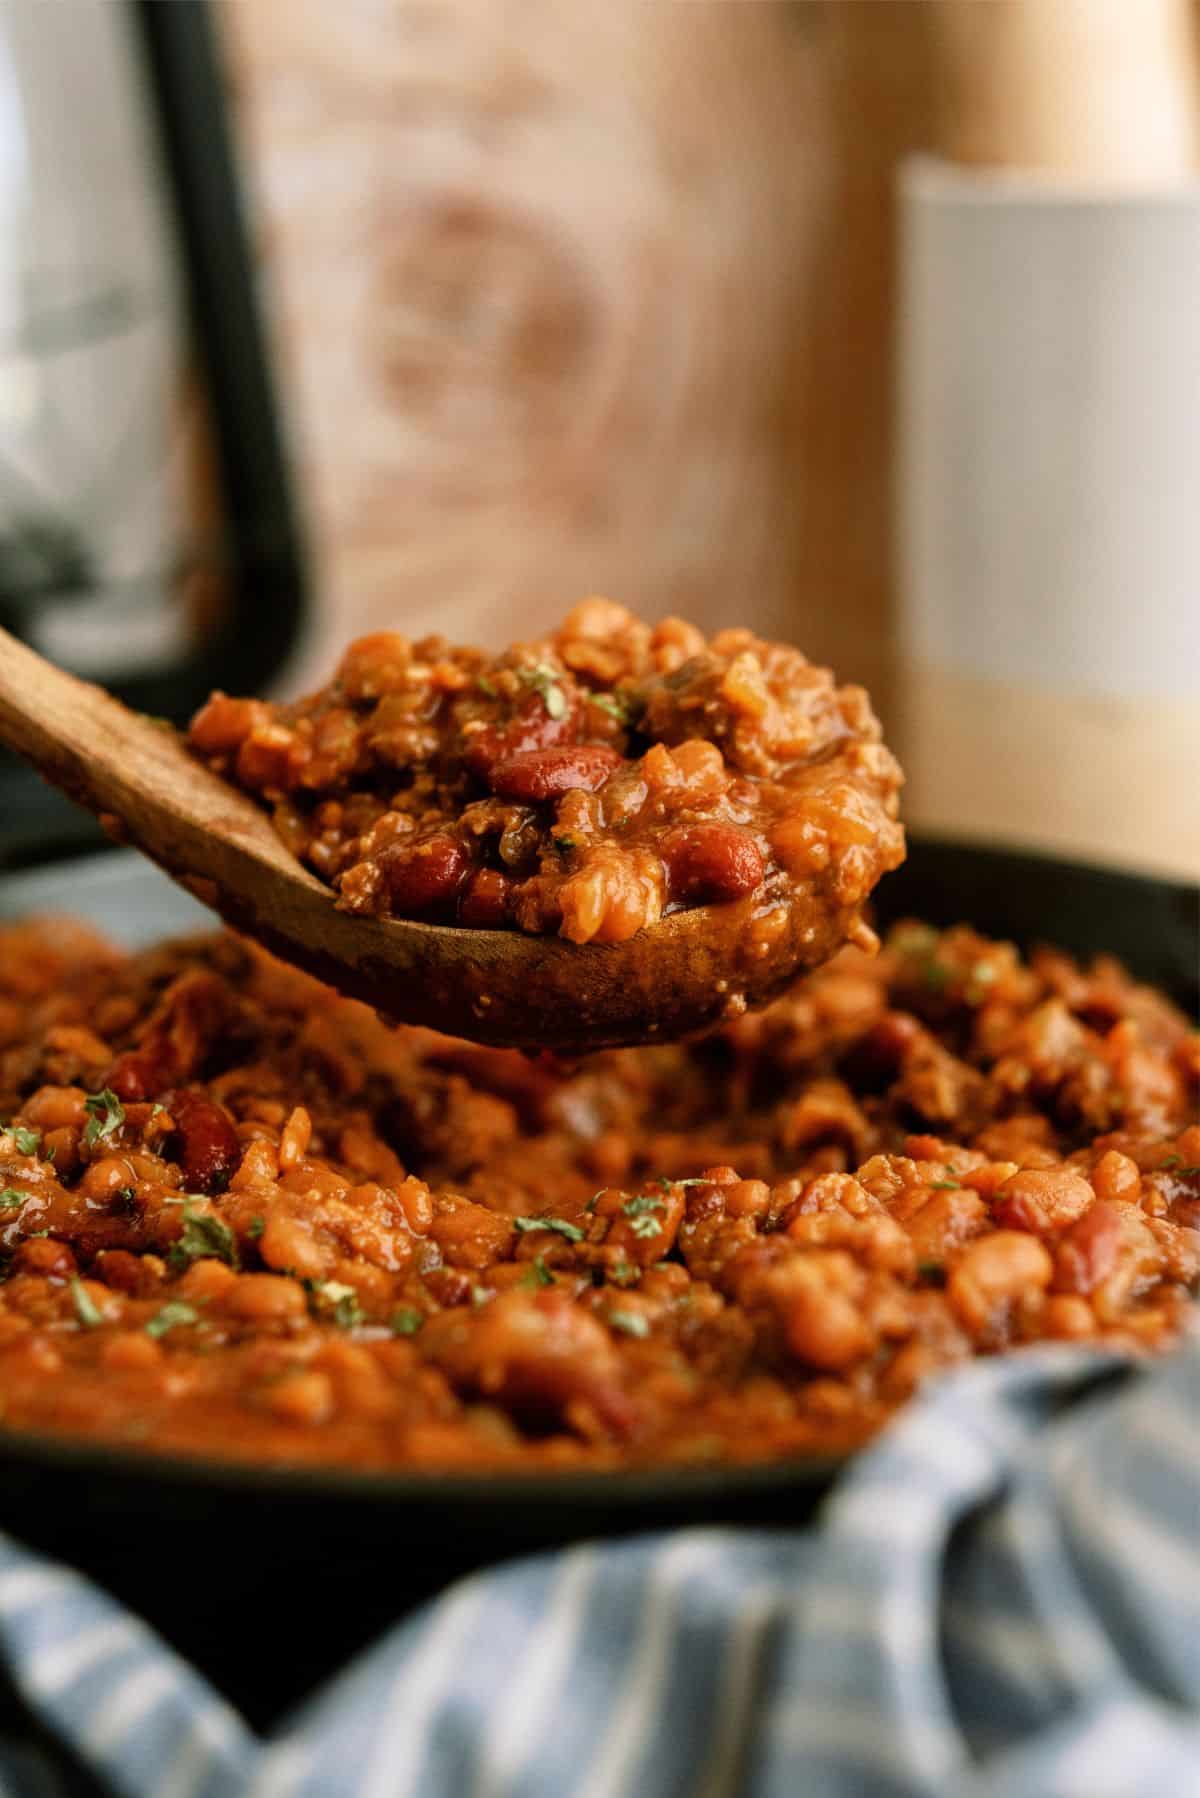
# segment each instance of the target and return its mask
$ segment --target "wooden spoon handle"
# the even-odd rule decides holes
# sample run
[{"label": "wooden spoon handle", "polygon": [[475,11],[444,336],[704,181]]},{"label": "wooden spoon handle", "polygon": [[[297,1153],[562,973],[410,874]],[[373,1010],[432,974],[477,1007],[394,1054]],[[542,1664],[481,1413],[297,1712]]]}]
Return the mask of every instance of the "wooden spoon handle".
[{"label": "wooden spoon handle", "polygon": [[228,849],[239,860],[241,851],[260,864],[265,857],[295,878],[298,871],[261,812],[194,760],[172,728],[135,713],[98,687],[60,670],[0,628],[0,740],[25,758],[48,780],[102,820],[118,840],[131,842],[177,876],[222,880],[220,864]]}]

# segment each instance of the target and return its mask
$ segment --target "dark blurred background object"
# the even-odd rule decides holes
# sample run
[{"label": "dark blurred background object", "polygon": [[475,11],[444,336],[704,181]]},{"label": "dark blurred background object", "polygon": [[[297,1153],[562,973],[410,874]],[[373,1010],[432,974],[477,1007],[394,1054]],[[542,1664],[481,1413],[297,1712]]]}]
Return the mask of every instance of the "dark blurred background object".
[{"label": "dark blurred background object", "polygon": [[[181,722],[217,681],[257,688],[274,678],[297,637],[304,605],[301,564],[226,125],[224,91],[208,7],[82,1],[65,9],[4,0],[0,16],[0,622],[55,660],[111,687],[139,707]],[[0,764],[0,866],[12,866],[85,845],[92,824],[7,757]]]}]

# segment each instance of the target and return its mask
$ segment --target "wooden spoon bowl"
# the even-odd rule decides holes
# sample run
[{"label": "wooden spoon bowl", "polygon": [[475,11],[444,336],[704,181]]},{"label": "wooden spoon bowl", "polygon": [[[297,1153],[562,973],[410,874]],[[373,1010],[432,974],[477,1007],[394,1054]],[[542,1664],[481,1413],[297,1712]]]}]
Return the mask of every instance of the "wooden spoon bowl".
[{"label": "wooden spoon bowl", "polygon": [[492,1044],[572,1052],[676,1037],[705,1028],[766,1000],[830,955],[854,928],[854,908],[839,912],[801,891],[788,905],[766,908],[752,897],[732,904],[681,911],[621,943],[576,945],[559,938],[356,916],[337,910],[332,891],[302,867],[280,841],[266,813],[195,760],[172,728],[132,712],[101,689],[69,676],[0,630],[0,740],[24,756],[49,780],[98,817],[117,840],[134,845],[230,924],[282,957],[397,1020]]}]

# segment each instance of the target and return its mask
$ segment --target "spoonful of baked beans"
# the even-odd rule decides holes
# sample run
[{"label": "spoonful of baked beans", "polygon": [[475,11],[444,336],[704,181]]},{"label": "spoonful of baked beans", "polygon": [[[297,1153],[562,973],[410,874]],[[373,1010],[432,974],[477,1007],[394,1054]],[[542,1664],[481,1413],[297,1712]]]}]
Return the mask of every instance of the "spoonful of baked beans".
[{"label": "spoonful of baked beans", "polygon": [[903,833],[897,821],[899,774],[862,688],[843,686],[792,648],[732,628],[710,638],[678,618],[650,627],[607,599],[579,604],[555,633],[498,654],[382,632],[351,645],[328,686],[291,704],[213,694],[183,737],[58,669],[0,631],[0,738],[223,917],[280,955],[397,1019],[484,1042],[572,1051],[680,1036],[765,1001],[847,941],[874,941],[860,911],[880,875],[903,859]]}]

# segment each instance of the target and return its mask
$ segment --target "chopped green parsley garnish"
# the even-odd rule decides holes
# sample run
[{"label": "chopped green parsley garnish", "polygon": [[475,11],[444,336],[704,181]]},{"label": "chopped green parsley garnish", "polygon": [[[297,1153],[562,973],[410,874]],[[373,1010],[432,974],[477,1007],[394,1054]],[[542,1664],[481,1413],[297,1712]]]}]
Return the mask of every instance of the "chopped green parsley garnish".
[{"label": "chopped green parsley garnish", "polygon": [[632,716],[632,703],[628,698],[614,693],[589,693],[588,702],[607,713],[622,725],[628,725]]},{"label": "chopped green parsley garnish", "polygon": [[630,1217],[637,1217],[651,1212],[665,1210],[665,1205],[662,1199],[652,1196],[637,1196],[624,1201],[621,1208],[624,1214]]},{"label": "chopped green parsley garnish", "polygon": [[77,1319],[83,1327],[90,1329],[101,1326],[104,1321],[102,1313],[78,1277],[72,1277],[70,1284],[71,1295]]},{"label": "chopped green parsley garnish", "polygon": [[962,1183],[956,1179],[943,1179],[945,1180],[934,1181],[929,1183],[932,1190],[962,1190]]},{"label": "chopped green parsley garnish", "polygon": [[319,1311],[329,1313],[337,1326],[344,1329],[350,1329],[363,1322],[364,1316],[356,1289],[347,1283],[328,1280],[304,1282],[311,1294],[316,1299]]},{"label": "chopped green parsley garnish", "polygon": [[698,1177],[676,1178],[672,1179],[665,1176],[659,1176],[659,1183],[664,1191],[669,1191],[674,1187],[695,1187],[711,1185],[711,1181]]},{"label": "chopped green parsley garnish", "polygon": [[14,1209],[22,1206],[33,1195],[12,1187],[5,1187],[0,1193],[0,1208],[7,1209]]},{"label": "chopped green parsley garnish", "polygon": [[486,676],[481,674],[477,677],[476,684],[479,690],[485,694],[488,698],[493,698],[497,697],[497,689],[492,681]]},{"label": "chopped green parsley garnish", "polygon": [[14,1124],[7,1127],[12,1136],[18,1153],[29,1156],[36,1154],[41,1141],[41,1134],[40,1130]]},{"label": "chopped green parsley garnish", "polygon": [[925,1261],[918,1263],[916,1271],[918,1278],[930,1281],[935,1284],[943,1284],[945,1279],[945,1269],[942,1264],[934,1261]]},{"label": "chopped green parsley garnish", "polygon": [[234,1267],[238,1266],[237,1246],[233,1231],[214,1213],[197,1209],[194,1199],[186,1196],[182,1201],[184,1225],[181,1237],[172,1245],[167,1259],[173,1268],[181,1269],[200,1259],[217,1258]]},{"label": "chopped green parsley garnish", "polygon": [[266,1225],[265,1218],[260,1215],[256,1215],[251,1219],[247,1229],[247,1234],[250,1239],[256,1241],[263,1236]]},{"label": "chopped green parsley garnish", "polygon": [[125,1118],[124,1107],[110,1088],[86,1099],[85,1108],[89,1116],[84,1132],[83,1142],[89,1146],[110,1139],[123,1123]]},{"label": "chopped green parsley garnish", "polygon": [[573,850],[577,846],[574,838],[568,835],[554,837],[553,842],[556,849],[561,853],[568,853]]},{"label": "chopped green parsley garnish", "polygon": [[522,1276],[521,1283],[524,1287],[531,1288],[547,1287],[553,1285],[553,1276],[546,1266],[543,1256],[538,1255],[528,1266]]},{"label": "chopped green parsley garnish", "polygon": [[417,1308],[409,1306],[400,1306],[393,1312],[390,1321],[390,1327],[393,1334],[401,1336],[411,1336],[419,1331],[424,1321],[424,1316]]},{"label": "chopped green parsley garnish", "polygon": [[637,1278],[640,1271],[637,1265],[626,1260],[621,1260],[612,1264],[609,1273],[610,1279],[618,1285],[632,1284]]},{"label": "chopped green parsley garnish", "polygon": [[608,1312],[607,1322],[614,1328],[633,1337],[644,1338],[649,1334],[649,1325],[647,1319],[639,1313],[632,1313],[622,1310]]},{"label": "chopped green parsley garnish", "polygon": [[543,662],[517,670],[519,677],[538,691],[548,716],[556,720],[565,716],[568,708],[566,695],[559,682],[559,676],[553,668]]},{"label": "chopped green parsley garnish", "polygon": [[550,1230],[555,1231],[571,1242],[581,1242],[584,1238],[584,1232],[576,1225],[566,1220],[553,1217],[518,1217],[514,1219],[515,1228],[522,1233],[539,1230]]},{"label": "chopped green parsley garnish", "polygon": [[631,1219],[631,1228],[634,1235],[641,1239],[648,1239],[661,1233],[662,1226],[652,1213],[665,1210],[664,1200],[656,1197],[643,1195],[628,1199],[621,1206],[622,1212]]},{"label": "chopped green parsley garnish", "polygon": [[952,970],[936,958],[936,950],[939,938],[938,933],[933,927],[921,924],[904,925],[894,932],[888,942],[888,947],[914,965],[913,971],[923,984],[934,992],[943,992],[953,976]]},{"label": "chopped green parsley garnish", "polygon": [[182,1301],[174,1300],[166,1303],[158,1311],[144,1326],[145,1333],[158,1340],[175,1327],[197,1323],[200,1319],[200,1314],[194,1307]]},{"label": "chopped green parsley garnish", "polygon": [[979,1002],[986,996],[987,990],[997,979],[998,971],[994,965],[985,961],[981,961],[974,964],[969,973],[966,988],[966,996],[969,1002]]}]

